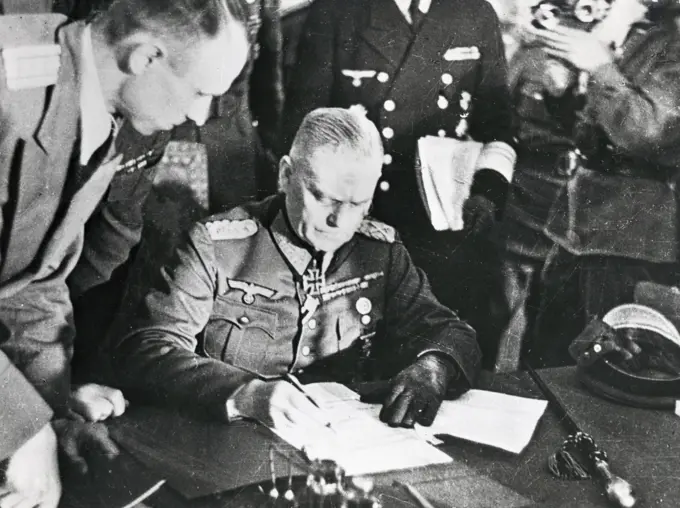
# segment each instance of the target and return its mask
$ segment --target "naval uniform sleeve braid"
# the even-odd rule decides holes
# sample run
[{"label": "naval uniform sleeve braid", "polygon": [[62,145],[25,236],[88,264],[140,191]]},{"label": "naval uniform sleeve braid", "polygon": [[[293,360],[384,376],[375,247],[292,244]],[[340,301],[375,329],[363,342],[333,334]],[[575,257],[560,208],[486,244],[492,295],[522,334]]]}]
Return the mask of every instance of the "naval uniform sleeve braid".
[{"label": "naval uniform sleeve braid", "polygon": [[114,341],[113,356],[114,377],[121,388],[161,404],[197,410],[217,419],[226,420],[226,400],[241,386],[254,377],[221,361],[198,355],[196,338],[205,328],[212,313],[214,297],[217,289],[217,267],[213,244],[204,225],[198,224],[180,245],[168,266],[164,267],[133,316],[132,327],[129,333]]},{"label": "naval uniform sleeve braid", "polygon": [[498,19],[491,5],[483,5],[479,18],[483,28],[480,33],[484,34],[484,45],[482,49],[482,68],[476,91],[472,92],[475,97],[471,119],[470,135],[474,139],[484,143],[470,192],[471,196],[480,195],[489,200],[495,206],[496,218],[500,218],[505,205],[509,183],[512,179],[516,155],[515,154],[513,111],[508,81],[508,69]]}]

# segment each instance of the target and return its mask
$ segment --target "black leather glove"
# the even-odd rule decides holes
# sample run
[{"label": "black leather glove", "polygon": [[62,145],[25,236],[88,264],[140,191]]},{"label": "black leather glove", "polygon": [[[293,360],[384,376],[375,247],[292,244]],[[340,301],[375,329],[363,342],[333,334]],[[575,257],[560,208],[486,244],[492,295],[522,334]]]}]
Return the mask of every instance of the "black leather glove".
[{"label": "black leather glove", "polygon": [[392,379],[385,389],[366,394],[361,400],[365,402],[382,402],[383,406],[379,416],[381,420],[391,426],[413,427],[415,422],[426,426],[431,425],[446,394],[449,383],[456,377],[456,367],[452,362],[437,354],[425,354],[400,372]]},{"label": "black leather glove", "polygon": [[477,235],[485,235],[489,234],[495,223],[496,207],[492,201],[484,196],[480,195],[472,195],[463,203],[463,218],[465,230]]}]

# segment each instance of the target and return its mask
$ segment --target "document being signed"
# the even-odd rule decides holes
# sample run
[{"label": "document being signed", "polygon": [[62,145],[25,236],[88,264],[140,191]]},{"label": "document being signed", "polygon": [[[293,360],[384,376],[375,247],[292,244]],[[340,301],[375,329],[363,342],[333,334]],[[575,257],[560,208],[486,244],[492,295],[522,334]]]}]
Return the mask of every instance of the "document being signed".
[{"label": "document being signed", "polygon": [[343,467],[348,475],[372,474],[382,472],[451,462],[452,458],[431,444],[441,442],[436,436],[458,438],[491,446],[515,453],[520,453],[530,441],[548,402],[481,390],[471,390],[456,400],[444,401],[432,426],[426,427],[416,425],[415,429],[390,427],[379,420],[380,405],[362,403],[358,394],[340,384],[332,383],[317,383],[304,386],[306,391],[317,401],[328,417],[334,432],[316,436],[308,433],[297,433],[293,430],[273,430],[277,435],[312,458],[322,458],[333,459]]},{"label": "document being signed", "polygon": [[380,406],[362,403],[358,394],[342,385],[335,383],[317,383],[305,385],[305,389],[323,409],[329,420],[332,430],[321,435],[311,435],[307,433],[297,433],[294,429],[273,430],[277,435],[295,447],[305,452],[309,458],[332,459],[344,468],[347,475],[361,475],[452,462],[451,457],[430,444],[411,429],[390,427],[378,419]]}]

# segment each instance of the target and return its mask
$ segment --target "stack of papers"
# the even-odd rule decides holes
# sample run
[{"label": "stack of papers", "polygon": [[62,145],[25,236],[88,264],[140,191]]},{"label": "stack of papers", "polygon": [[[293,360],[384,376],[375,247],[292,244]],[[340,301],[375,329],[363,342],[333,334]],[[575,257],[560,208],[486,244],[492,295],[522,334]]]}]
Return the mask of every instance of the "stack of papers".
[{"label": "stack of papers", "polygon": [[463,141],[451,138],[431,136],[426,136],[418,140],[418,163],[416,169],[418,183],[422,201],[428,213],[432,225],[435,230],[449,230],[458,231],[463,229],[462,209],[464,201],[468,197],[477,163],[483,144],[475,141]]},{"label": "stack of papers", "polygon": [[325,458],[334,460],[343,467],[348,475],[362,475],[453,462],[449,456],[431,444],[439,442],[434,436],[442,434],[484,444],[519,454],[530,441],[539,420],[546,408],[548,402],[480,390],[471,390],[455,401],[444,401],[431,428],[417,425],[412,429],[390,427],[379,420],[380,405],[362,403],[358,394],[338,383],[317,383],[304,386],[306,390],[319,404],[327,416],[334,432],[325,432],[316,436],[297,432],[293,429],[273,430],[277,435],[298,449],[305,451],[310,458]]}]

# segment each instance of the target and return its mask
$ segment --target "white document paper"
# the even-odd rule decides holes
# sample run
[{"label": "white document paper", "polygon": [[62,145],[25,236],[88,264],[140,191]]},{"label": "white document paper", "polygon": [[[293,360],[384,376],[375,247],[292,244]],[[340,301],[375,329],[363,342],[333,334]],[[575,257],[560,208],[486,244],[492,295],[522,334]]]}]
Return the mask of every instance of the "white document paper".
[{"label": "white document paper", "polygon": [[360,402],[358,394],[340,384],[334,383],[317,383],[304,386],[309,394],[317,401],[328,417],[333,430],[333,439],[328,439],[328,433],[319,436],[297,433],[292,429],[272,430],[280,437],[295,447],[306,452],[310,458],[320,458],[333,459],[344,468],[347,475],[361,475],[452,462],[452,458],[428,443],[411,429],[389,427],[377,418],[381,406]]},{"label": "white document paper", "polygon": [[521,453],[531,439],[538,423],[546,408],[547,401],[526,398],[481,390],[471,390],[456,400],[443,402],[435,421],[431,427],[416,426],[416,431],[425,438],[430,439],[436,434],[444,434],[502,449],[517,454]]},{"label": "white document paper", "polygon": [[675,409],[675,414],[679,416],[680,416],[680,400],[676,400]]},{"label": "white document paper", "polygon": [[483,144],[475,141],[464,141],[446,137],[426,136],[418,140],[418,157],[419,163],[416,169],[420,193],[434,229],[439,231],[444,230],[458,231],[463,229],[462,207],[469,194],[476,166]]}]

